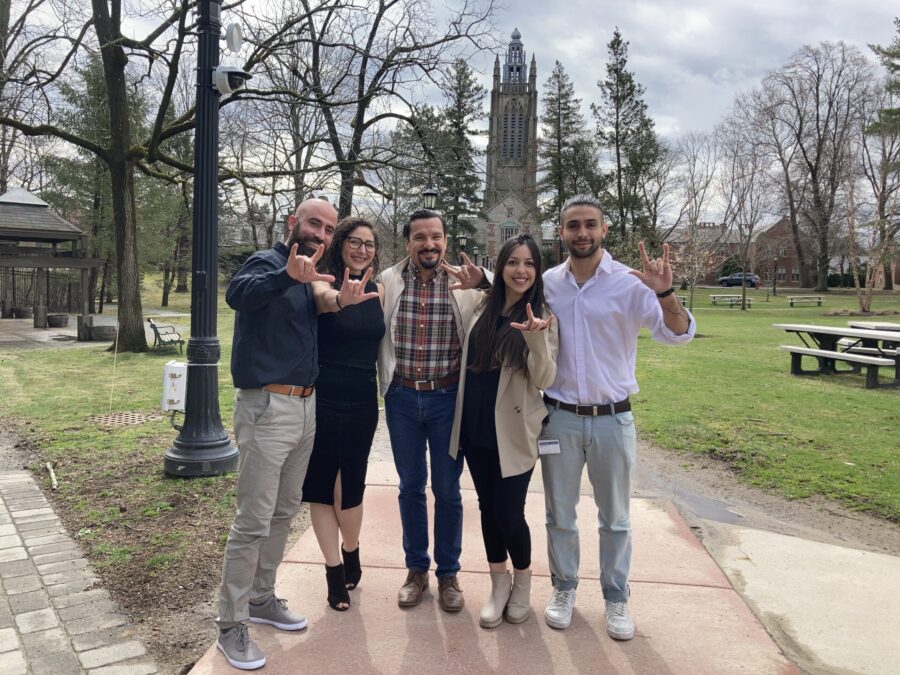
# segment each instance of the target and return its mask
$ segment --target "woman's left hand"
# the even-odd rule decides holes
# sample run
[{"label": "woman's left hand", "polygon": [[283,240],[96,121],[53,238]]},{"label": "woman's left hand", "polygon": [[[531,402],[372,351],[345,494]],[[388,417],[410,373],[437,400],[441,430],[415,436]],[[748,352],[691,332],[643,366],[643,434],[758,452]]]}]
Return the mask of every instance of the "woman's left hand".
[{"label": "woman's left hand", "polygon": [[547,319],[536,318],[533,313],[530,303],[526,304],[527,321],[523,323],[510,322],[510,327],[525,332],[539,332],[544,330],[552,324],[553,316],[552,312]]}]

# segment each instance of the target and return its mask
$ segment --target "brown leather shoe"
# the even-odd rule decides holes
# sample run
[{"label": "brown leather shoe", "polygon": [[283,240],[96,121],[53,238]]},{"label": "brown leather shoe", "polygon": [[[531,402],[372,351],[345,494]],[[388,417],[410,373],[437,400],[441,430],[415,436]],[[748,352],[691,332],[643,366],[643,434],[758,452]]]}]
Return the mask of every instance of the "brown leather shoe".
[{"label": "brown leather shoe", "polygon": [[419,604],[425,591],[428,587],[429,583],[427,572],[415,570],[409,570],[405,583],[398,592],[398,605],[401,607],[412,607]]},{"label": "brown leather shoe", "polygon": [[463,593],[460,588],[457,575],[442,577],[438,578],[439,592],[439,604],[442,609],[447,612],[459,612],[464,606],[464,600]]}]

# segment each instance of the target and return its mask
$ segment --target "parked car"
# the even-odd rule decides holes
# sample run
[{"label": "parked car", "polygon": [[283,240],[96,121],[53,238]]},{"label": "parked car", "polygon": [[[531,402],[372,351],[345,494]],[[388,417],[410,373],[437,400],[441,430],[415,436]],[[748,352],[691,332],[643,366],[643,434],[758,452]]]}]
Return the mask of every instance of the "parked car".
[{"label": "parked car", "polygon": [[743,277],[746,276],[746,286],[753,288],[758,288],[760,283],[760,277],[754,273],[747,273],[737,272],[730,275],[719,278],[718,282],[721,287],[741,286],[743,281]]}]

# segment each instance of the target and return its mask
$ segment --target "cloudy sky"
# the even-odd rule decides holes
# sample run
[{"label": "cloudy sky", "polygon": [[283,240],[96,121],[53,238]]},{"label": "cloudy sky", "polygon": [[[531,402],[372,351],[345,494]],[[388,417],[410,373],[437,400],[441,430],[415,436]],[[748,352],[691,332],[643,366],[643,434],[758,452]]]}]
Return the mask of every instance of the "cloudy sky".
[{"label": "cloudy sky", "polygon": [[[590,102],[600,100],[596,81],[605,77],[607,46],[616,25],[629,43],[629,68],[646,88],[645,100],[661,134],[673,136],[685,131],[710,129],[727,113],[736,92],[754,87],[768,71],[781,66],[801,45],[842,40],[872,54],[867,44],[889,44],[897,34],[892,19],[900,13],[896,0],[663,0],[534,0],[506,0],[507,8],[498,12],[497,25],[507,36],[518,26],[529,59],[534,52],[538,66],[538,85],[543,85],[558,59],[571,77],[586,113]],[[487,89],[491,87],[492,56],[486,55],[472,61]]]}]

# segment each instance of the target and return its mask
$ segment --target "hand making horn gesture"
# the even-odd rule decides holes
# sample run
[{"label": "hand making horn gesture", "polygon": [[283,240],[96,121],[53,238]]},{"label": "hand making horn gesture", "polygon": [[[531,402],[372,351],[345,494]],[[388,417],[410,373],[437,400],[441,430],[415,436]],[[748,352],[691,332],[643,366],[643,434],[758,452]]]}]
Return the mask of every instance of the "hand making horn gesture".
[{"label": "hand making horn gesture", "polygon": [[629,273],[639,278],[647,286],[656,293],[662,293],[672,287],[673,275],[669,260],[669,244],[663,243],[663,254],[661,258],[650,259],[641,240],[638,245],[642,263],[643,271],[630,270]]},{"label": "hand making horn gesture", "polygon": [[536,318],[533,313],[531,303],[526,304],[527,321],[524,323],[511,322],[509,327],[525,332],[539,332],[546,329],[551,325],[553,318],[553,313],[549,314],[547,319]]},{"label": "hand making horn gesture", "polygon": [[373,271],[371,267],[368,268],[363,276],[360,280],[351,280],[349,268],[345,268],[344,277],[342,285],[337,295],[338,301],[338,306],[341,308],[351,305],[357,304],[371,299],[375,299],[379,298],[379,291],[365,292],[366,286],[372,275]]},{"label": "hand making horn gesture", "polygon": [[451,265],[444,259],[441,264],[444,270],[451,276],[457,280],[457,283],[449,285],[449,290],[462,290],[475,288],[481,283],[484,277],[484,273],[478,266],[471,262],[466,253],[461,253],[464,263],[459,266],[455,266]]},{"label": "hand making horn gesture", "polygon": [[288,258],[286,269],[289,276],[295,280],[302,283],[310,283],[316,281],[333,282],[335,278],[331,275],[327,275],[319,274],[316,269],[316,265],[324,252],[325,248],[324,244],[320,244],[312,256],[297,255],[298,244],[294,243],[291,248]]}]

